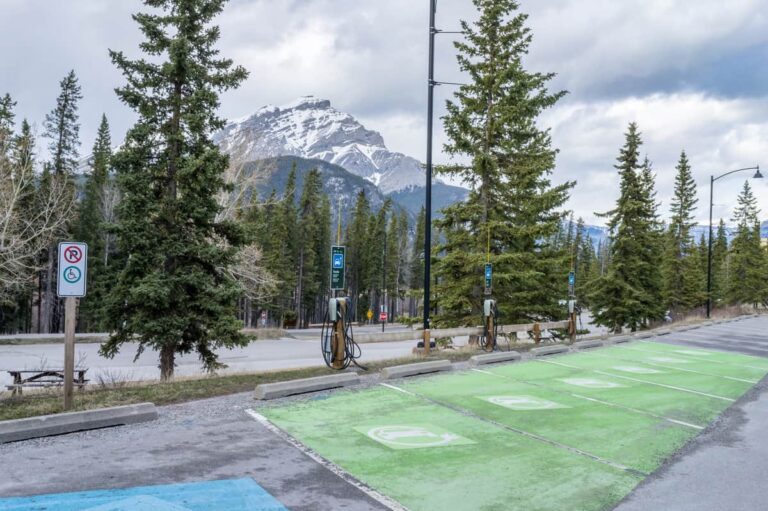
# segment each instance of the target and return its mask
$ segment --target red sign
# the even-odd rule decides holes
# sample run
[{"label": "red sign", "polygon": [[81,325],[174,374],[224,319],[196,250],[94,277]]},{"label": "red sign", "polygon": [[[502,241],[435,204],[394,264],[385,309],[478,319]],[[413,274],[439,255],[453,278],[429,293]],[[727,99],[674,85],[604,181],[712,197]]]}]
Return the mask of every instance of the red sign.
[{"label": "red sign", "polygon": [[388,319],[388,315],[387,312],[381,312],[379,317],[380,321],[385,321]]},{"label": "red sign", "polygon": [[76,246],[67,246],[64,251],[64,257],[67,262],[74,264],[79,262],[82,258],[82,252],[80,248]]}]

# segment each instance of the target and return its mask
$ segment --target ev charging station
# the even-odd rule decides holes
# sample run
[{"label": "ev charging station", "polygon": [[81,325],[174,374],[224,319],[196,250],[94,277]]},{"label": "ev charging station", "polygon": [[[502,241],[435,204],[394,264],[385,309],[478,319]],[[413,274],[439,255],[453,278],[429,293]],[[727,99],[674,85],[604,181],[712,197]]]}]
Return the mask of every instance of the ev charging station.
[{"label": "ev charging station", "polygon": [[[321,335],[321,347],[324,360],[329,368],[340,370],[346,369],[352,363],[357,364],[356,359],[360,357],[361,351],[359,347],[354,341],[351,322],[352,300],[348,297],[334,297],[329,298],[327,313],[324,320]],[[344,246],[337,245],[332,247],[331,256],[331,291],[335,294],[345,289],[346,250]]]},{"label": "ev charging station", "polygon": [[497,346],[498,322],[498,312],[496,300],[491,298],[492,290],[492,273],[493,271],[491,262],[485,265],[485,289],[484,293],[486,297],[483,306],[483,326],[484,330],[481,345],[484,350],[491,352],[495,350]]}]

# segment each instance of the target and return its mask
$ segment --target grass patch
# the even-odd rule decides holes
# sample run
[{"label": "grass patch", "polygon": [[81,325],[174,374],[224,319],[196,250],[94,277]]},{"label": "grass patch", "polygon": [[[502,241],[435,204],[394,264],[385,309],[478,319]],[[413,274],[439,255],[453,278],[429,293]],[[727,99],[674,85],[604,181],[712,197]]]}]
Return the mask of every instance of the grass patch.
[{"label": "grass patch", "polygon": [[[336,374],[336,371],[323,367],[267,372],[193,378],[181,378],[165,384],[157,381],[147,382],[119,382],[91,387],[84,390],[75,392],[73,411],[77,411],[149,402],[159,405],[166,405],[244,392],[253,391],[256,385],[273,382]],[[18,397],[8,397],[0,400],[0,420],[7,420],[54,414],[63,412],[62,391],[57,388]],[[460,349],[462,350],[448,350],[432,353],[429,357],[415,356],[369,363],[364,365],[372,372],[387,366],[437,360],[463,361],[476,354],[476,350]]]}]

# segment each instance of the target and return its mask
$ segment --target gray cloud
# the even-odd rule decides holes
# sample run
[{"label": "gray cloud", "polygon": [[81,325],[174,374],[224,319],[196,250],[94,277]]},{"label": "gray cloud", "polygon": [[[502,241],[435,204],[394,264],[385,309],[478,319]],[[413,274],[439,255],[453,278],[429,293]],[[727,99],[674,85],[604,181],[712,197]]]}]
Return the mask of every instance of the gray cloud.
[{"label": "gray cloud", "polygon": [[[628,121],[638,120],[647,138],[646,149],[659,174],[660,197],[666,204],[671,188],[671,173],[680,150],[687,148],[702,186],[709,171],[751,164],[767,154],[766,95],[762,90],[768,34],[764,0],[701,0],[693,3],[686,0],[550,0],[546,2],[522,1],[522,9],[529,13],[535,40],[526,64],[533,70],[558,72],[553,88],[566,88],[572,93],[541,121],[552,128],[554,142],[561,150],[554,180],[577,179],[579,183],[569,207],[593,221],[592,212],[608,209],[617,187],[612,166]],[[327,98],[383,134],[391,148],[424,158],[428,0],[231,0],[219,22],[222,28],[221,51],[252,72],[246,85],[222,97],[222,116],[241,117],[268,103],[281,104],[308,93]],[[107,112],[117,141],[133,120],[133,114],[116,100],[112,89],[123,81],[108,59],[107,47],[137,55],[140,35],[129,15],[144,8],[139,0],[2,0],[0,24],[0,93],[9,92],[19,101],[19,115],[39,124],[54,104],[60,78],[73,67],[80,77],[85,97],[81,107],[83,152],[90,148],[101,112]],[[458,28],[458,20],[475,16],[470,0],[439,0],[438,25],[447,30]],[[456,67],[450,35],[443,35],[437,45],[437,75],[440,80],[463,81]],[[738,178],[717,188],[725,204],[731,204],[741,182]],[[452,88],[438,88],[438,117]],[[768,211],[766,187],[757,186],[762,208]],[[437,123],[437,147],[444,140]]]}]

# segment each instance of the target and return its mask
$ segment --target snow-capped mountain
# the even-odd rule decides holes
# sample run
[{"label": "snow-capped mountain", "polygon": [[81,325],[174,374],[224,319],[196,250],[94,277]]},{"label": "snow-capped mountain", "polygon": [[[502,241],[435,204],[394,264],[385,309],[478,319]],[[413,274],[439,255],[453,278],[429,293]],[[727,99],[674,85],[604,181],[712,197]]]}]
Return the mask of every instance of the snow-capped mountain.
[{"label": "snow-capped mountain", "polygon": [[245,162],[283,156],[297,156],[308,159],[318,159],[337,165],[373,183],[385,194],[424,184],[424,172],[419,161],[414,158],[388,150],[380,133],[367,129],[351,115],[335,109],[328,100],[307,96],[284,106],[265,106],[249,117],[229,122],[222,131],[215,135],[214,139],[232,158]]}]

